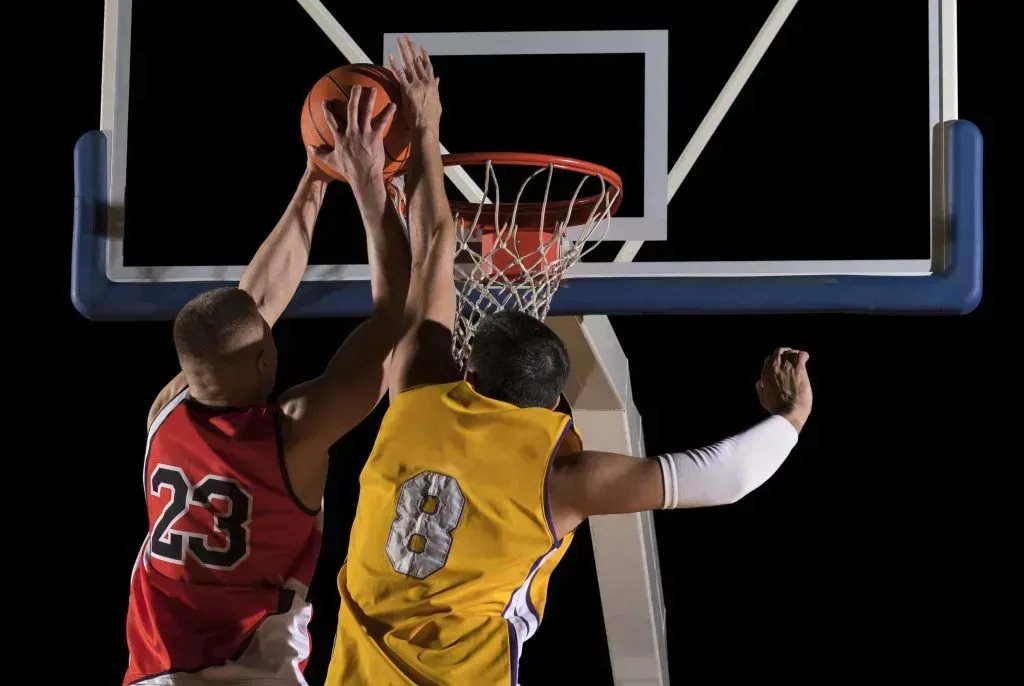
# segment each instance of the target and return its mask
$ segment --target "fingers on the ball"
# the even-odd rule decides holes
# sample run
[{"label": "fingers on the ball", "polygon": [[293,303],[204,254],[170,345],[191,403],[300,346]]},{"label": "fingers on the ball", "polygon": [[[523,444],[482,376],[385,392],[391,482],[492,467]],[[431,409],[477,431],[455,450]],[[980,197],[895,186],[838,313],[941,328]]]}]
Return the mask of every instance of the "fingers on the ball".
[{"label": "fingers on the ball", "polygon": [[363,87],[356,85],[351,87],[349,96],[347,112],[347,133],[351,134],[355,133],[360,122],[359,113],[361,106],[361,102],[366,98],[363,98]]},{"label": "fingers on the ball", "polygon": [[339,126],[331,106],[334,101],[328,100],[324,100],[322,106],[325,120],[329,128],[334,132],[339,132]]},{"label": "fingers on the ball", "polygon": [[314,145],[310,144],[311,145],[307,145],[307,150],[311,158],[319,160],[322,159],[324,155],[324,151]]},{"label": "fingers on the ball", "polygon": [[374,134],[380,134],[383,130],[387,129],[398,107],[392,102],[379,113],[372,121],[371,127]]},{"label": "fingers on the ball", "polygon": [[360,107],[359,119],[361,127],[361,131],[366,132],[370,131],[373,117],[373,111],[377,92],[376,88],[371,87],[367,87],[362,90],[362,100]]}]

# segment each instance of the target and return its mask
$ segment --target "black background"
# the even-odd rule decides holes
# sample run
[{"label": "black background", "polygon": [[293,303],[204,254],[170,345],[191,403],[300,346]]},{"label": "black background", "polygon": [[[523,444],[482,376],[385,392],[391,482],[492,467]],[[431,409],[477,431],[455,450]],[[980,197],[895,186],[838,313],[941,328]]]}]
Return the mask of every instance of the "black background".
[{"label": "black background", "polygon": [[[981,307],[969,316],[949,318],[821,315],[756,317],[614,317],[613,324],[627,354],[649,454],[695,446],[736,431],[761,417],[752,388],[762,357],[779,344],[809,349],[816,410],[796,450],[774,479],[736,506],[656,515],[673,679],[704,683],[752,673],[765,678],[810,677],[831,683],[837,675],[968,675],[983,682],[1003,653],[1009,598],[1000,594],[1001,558],[1014,539],[1000,536],[1019,447],[995,415],[995,393],[1015,395],[1017,387],[995,331],[997,311],[1010,288],[998,284],[1010,215],[1005,189],[1009,132],[1006,115],[998,122],[990,74],[1005,66],[995,58],[993,2],[960,4],[960,117],[978,123],[986,139],[986,289]],[[53,487],[32,490],[30,510],[50,513],[41,547],[53,552],[57,577],[32,582],[45,619],[35,644],[67,659],[36,662],[36,670],[94,675],[96,683],[119,683],[126,663],[123,630],[130,570],[147,525],[138,479],[144,448],[144,422],[151,399],[176,371],[169,323],[90,323],[70,303],[66,268],[47,277],[55,289],[47,343],[65,349],[33,382],[46,389],[25,415],[35,419],[57,402],[61,423],[36,430],[45,451],[18,452]],[[295,128],[266,136],[266,169],[274,168],[274,191],[262,194],[261,173],[243,161],[265,142],[233,133],[230,123],[207,124],[202,145],[183,146],[173,125],[143,142],[133,138],[133,161],[149,155],[151,171],[191,156],[189,178],[153,177],[148,191],[133,185],[130,225],[140,212],[168,212],[174,219],[150,229],[179,246],[203,245],[203,261],[244,261],[277,219],[302,169],[291,95]],[[584,530],[554,577],[544,624],[523,654],[522,684],[611,683],[589,538]],[[329,657],[337,604],[335,582],[357,496],[357,477],[380,420],[382,408],[332,449],[324,549],[312,591],[314,652],[308,675],[319,684]],[[77,31],[62,46],[75,70],[59,103],[58,192],[71,192],[71,148],[78,135],[97,127],[102,3],[88,1],[62,10]],[[355,320],[284,321],[274,329],[281,353],[280,388],[317,375]],[[758,139],[748,129],[730,149],[727,135],[716,136],[722,175],[754,173],[765,178],[801,173],[802,165],[765,151],[744,157]],[[853,209],[860,216],[883,200],[918,223],[924,204],[902,200],[900,179],[912,175],[897,163],[880,170]],[[706,208],[690,208],[696,217],[742,211],[731,184],[700,182],[703,159],[692,175]],[[849,118],[908,122],[908,136],[921,136],[927,110],[905,115],[903,104],[881,98],[870,108],[851,108]],[[325,66],[267,39],[304,92]],[[877,49],[874,61],[896,73],[923,48],[918,34],[901,51]],[[233,82],[234,117],[260,93],[252,74]],[[45,235],[47,253],[69,256],[71,213],[54,223],[62,245]],[[833,123],[808,114],[798,124],[834,146]],[[870,10],[860,6],[827,31],[856,33]],[[671,160],[699,119],[691,114],[673,127]],[[194,192],[222,201],[213,216],[198,216],[190,205]],[[916,239],[893,238],[896,254],[866,256],[917,257]],[[802,257],[798,237],[778,234],[764,245],[787,243],[785,257]],[[221,257],[212,234],[223,226],[238,238]],[[924,104],[924,75],[915,67],[913,101]],[[181,61],[190,60],[189,34],[177,33]],[[843,216],[826,194],[819,205],[832,219]],[[214,94],[198,92],[211,116],[218,109]],[[239,177],[254,178],[253,193],[237,193]],[[739,53],[768,10],[763,9],[740,42]],[[463,28],[438,19],[438,26],[412,26],[411,30]],[[589,28],[586,18],[576,20],[554,28]],[[882,12],[873,26],[893,27]],[[203,37],[202,20],[186,28]],[[238,70],[244,73],[248,56],[237,56]],[[336,241],[321,229],[317,242]],[[702,38],[711,46],[718,28]]]}]

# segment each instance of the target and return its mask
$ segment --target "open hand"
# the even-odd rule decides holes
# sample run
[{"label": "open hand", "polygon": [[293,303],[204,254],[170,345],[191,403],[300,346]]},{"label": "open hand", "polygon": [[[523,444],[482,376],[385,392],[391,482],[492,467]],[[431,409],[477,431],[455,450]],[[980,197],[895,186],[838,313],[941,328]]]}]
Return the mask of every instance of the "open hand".
[{"label": "open hand", "polygon": [[799,423],[798,431],[806,420],[810,413],[813,397],[811,386],[805,365],[809,357],[808,352],[787,348],[778,348],[765,359],[756,388],[761,405],[769,412],[775,414],[786,414],[788,419]]},{"label": "open hand", "polygon": [[309,146],[309,153],[312,158],[333,169],[352,184],[382,183],[385,160],[383,137],[396,111],[396,105],[392,102],[376,116],[372,116],[376,95],[376,88],[358,86],[352,86],[349,96],[344,130],[339,124],[331,108],[339,101],[325,101],[323,105],[325,120],[334,138],[334,148]]},{"label": "open hand", "polygon": [[389,66],[399,83],[402,91],[402,111],[410,128],[415,131],[431,130],[436,132],[439,126],[441,107],[438,89],[439,79],[435,78],[431,62],[427,53],[422,47],[414,45],[408,37],[402,37],[398,41],[402,64],[397,64],[394,55],[389,54]]}]

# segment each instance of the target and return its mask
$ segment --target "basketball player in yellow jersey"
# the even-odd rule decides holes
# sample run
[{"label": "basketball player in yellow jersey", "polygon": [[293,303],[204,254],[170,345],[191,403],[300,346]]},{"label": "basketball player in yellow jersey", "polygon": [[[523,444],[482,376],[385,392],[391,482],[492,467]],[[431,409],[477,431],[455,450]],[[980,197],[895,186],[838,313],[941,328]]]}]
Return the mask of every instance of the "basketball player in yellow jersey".
[{"label": "basketball player in yellow jersey", "polygon": [[361,491],[347,557],[338,579],[341,602],[338,629],[327,681],[331,685],[404,685],[515,686],[522,643],[536,631],[543,613],[549,576],[571,542],[574,529],[591,515],[725,504],[741,498],[771,476],[790,452],[811,409],[811,390],[805,367],[807,353],[781,348],[767,358],[756,390],[771,417],[738,435],[702,449],[648,459],[583,450],[570,416],[556,410],[570,368],[565,346],[547,326],[525,314],[503,311],[480,322],[463,379],[457,372],[450,353],[455,310],[453,275],[455,228],[444,191],[438,132],[441,107],[429,56],[406,40],[401,40],[402,65],[391,64],[403,87],[403,111],[415,133],[407,185],[412,264],[406,310],[408,330],[396,347],[390,373],[391,404],[360,480]]}]

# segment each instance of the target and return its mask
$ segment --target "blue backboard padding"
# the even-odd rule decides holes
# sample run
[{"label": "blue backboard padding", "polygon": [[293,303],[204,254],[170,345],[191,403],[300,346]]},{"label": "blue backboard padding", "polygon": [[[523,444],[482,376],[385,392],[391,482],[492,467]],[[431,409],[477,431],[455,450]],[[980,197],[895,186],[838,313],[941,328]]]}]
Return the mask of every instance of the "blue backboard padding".
[{"label": "blue backboard padding", "polygon": [[[966,121],[953,121],[943,125],[947,214],[949,218],[946,270],[926,276],[789,276],[746,278],[644,277],[612,278],[575,278],[564,283],[553,300],[550,314],[713,314],[821,312],[966,314],[978,306],[982,293],[983,224],[982,215],[982,137],[976,126]],[[71,285],[73,302],[80,313],[91,320],[156,320],[173,318],[183,304],[201,292],[228,284],[221,281],[173,282],[111,282],[106,275],[106,212],[108,149],[105,134],[95,131],[84,134],[75,145],[75,207]],[[303,282],[284,316],[302,318],[368,315],[371,301],[368,281]],[[878,222],[887,222],[887,208],[881,199],[874,212]]]}]

